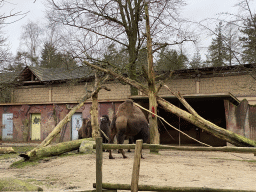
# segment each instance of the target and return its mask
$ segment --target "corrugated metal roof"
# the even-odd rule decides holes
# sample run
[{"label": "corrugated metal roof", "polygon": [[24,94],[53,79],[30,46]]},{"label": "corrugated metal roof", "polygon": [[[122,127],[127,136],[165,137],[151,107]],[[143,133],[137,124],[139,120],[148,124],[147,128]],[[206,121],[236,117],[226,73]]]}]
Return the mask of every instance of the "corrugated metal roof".
[{"label": "corrugated metal roof", "polygon": [[85,66],[78,67],[72,70],[69,70],[61,68],[50,68],[34,67],[28,66],[30,67],[26,67],[31,70],[31,71],[38,79],[39,80],[43,82],[49,81],[68,80],[75,79],[88,78],[92,76],[92,71],[89,67]]}]

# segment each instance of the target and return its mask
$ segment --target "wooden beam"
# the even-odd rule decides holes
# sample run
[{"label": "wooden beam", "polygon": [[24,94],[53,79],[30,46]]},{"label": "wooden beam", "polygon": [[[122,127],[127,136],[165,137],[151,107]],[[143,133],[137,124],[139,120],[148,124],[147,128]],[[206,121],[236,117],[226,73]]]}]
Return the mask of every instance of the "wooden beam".
[{"label": "wooden beam", "polygon": [[[168,186],[150,185],[139,185],[138,187],[138,191],[159,191],[178,192],[256,192],[256,190],[244,190],[226,189],[209,188],[203,187],[176,187]],[[131,190],[131,185],[127,184],[117,184],[107,183],[103,183],[102,185],[104,189],[125,190]],[[95,183],[93,185],[95,188]]]},{"label": "wooden beam", "polygon": [[[214,151],[225,152],[244,153],[256,153],[256,148],[254,147],[186,147],[172,146],[166,145],[150,144],[146,144],[144,143],[142,147],[142,149],[167,149],[171,150],[188,151]],[[104,149],[135,149],[135,144],[103,144],[102,147]],[[96,144],[92,147],[95,149],[96,148]]]}]

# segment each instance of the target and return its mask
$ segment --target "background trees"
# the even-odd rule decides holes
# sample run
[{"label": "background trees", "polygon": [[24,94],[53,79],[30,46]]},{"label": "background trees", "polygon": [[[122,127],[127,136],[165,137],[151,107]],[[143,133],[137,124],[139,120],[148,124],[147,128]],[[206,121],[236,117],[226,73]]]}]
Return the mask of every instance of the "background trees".
[{"label": "background trees", "polygon": [[24,48],[28,54],[27,53],[29,61],[31,62],[30,65],[35,66],[37,66],[39,63],[39,51],[42,39],[41,38],[42,34],[43,36],[43,29],[37,23],[30,21],[25,25],[23,27],[23,31],[21,37],[21,46],[24,46]]},{"label": "background trees", "polygon": [[[89,53],[90,50],[95,49],[99,49],[104,50],[108,44],[110,45],[115,43],[118,50],[127,50],[128,56],[128,62],[126,66],[128,74],[131,79],[136,79],[136,71],[140,63],[137,62],[140,51],[145,45],[145,32],[144,9],[144,0],[128,0],[124,1],[118,0],[95,1],[91,0],[87,1],[69,1],[71,0],[57,2],[48,0],[51,10],[50,18],[52,22],[56,22],[74,28],[84,31],[83,35],[91,41],[89,46],[83,46],[84,50],[84,53]],[[172,1],[163,0],[163,1],[150,2],[151,8],[151,30],[154,48],[157,49],[162,46],[167,46],[177,39],[174,38],[178,31],[178,16],[179,8],[185,3],[181,0],[170,0]],[[137,91],[136,88],[131,88],[131,93],[136,95]],[[95,52],[89,55],[95,54]]]},{"label": "background trees", "polygon": [[44,45],[44,47],[41,54],[41,60],[40,65],[41,67],[50,68],[57,68],[72,69],[76,67],[77,67],[76,62],[68,52],[63,54],[63,53],[58,52],[58,51],[52,43],[48,42],[47,41]]},{"label": "background trees", "polygon": [[176,52],[178,51],[174,50],[175,49],[169,50],[165,48],[163,48],[160,53],[159,55],[159,59],[157,61],[157,70],[160,71],[166,71],[182,69],[187,68],[187,63],[188,59],[187,56],[182,53],[182,51],[180,52]]},{"label": "background trees", "polygon": [[216,35],[217,37],[212,39],[211,45],[210,45],[208,49],[209,51],[209,61],[213,67],[218,67],[223,66],[225,65],[225,61],[227,61],[229,57],[228,58],[227,50],[228,50],[226,46],[224,41],[225,39],[222,31],[223,27],[222,22],[219,22],[219,24],[217,28],[216,29]]},{"label": "background trees", "polygon": [[245,20],[244,21],[244,28],[242,29],[241,30],[243,36],[239,39],[241,40],[243,44],[242,47],[244,48],[242,58],[243,62],[248,63],[256,63],[256,14],[255,14],[251,16],[253,17],[249,17]]}]

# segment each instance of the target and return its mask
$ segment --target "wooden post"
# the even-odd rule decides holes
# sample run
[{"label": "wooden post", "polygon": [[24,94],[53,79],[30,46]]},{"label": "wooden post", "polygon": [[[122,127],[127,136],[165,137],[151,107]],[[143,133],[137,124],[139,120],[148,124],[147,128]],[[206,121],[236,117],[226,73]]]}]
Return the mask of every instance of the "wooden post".
[{"label": "wooden post", "polygon": [[102,137],[97,137],[96,140],[96,192],[102,192],[102,160],[103,162],[102,153],[103,153],[102,150]]},{"label": "wooden post", "polygon": [[[155,83],[155,78],[153,62],[152,43],[152,41],[150,31],[149,15],[148,8],[149,1],[145,0],[145,13],[146,25],[147,45],[147,50],[148,70],[148,86],[149,92],[148,90],[149,104],[149,110],[156,114],[157,114],[157,102],[156,97],[157,93]],[[158,129],[157,116],[150,114],[149,113],[148,120],[149,118],[150,136],[150,143],[153,144],[160,144],[160,135]],[[153,152],[158,153],[158,150],[150,150],[150,152]]]},{"label": "wooden post", "polygon": [[133,168],[131,184],[131,192],[137,192],[138,190],[139,175],[140,165],[140,161],[142,153],[142,147],[143,141],[141,140],[137,140],[136,143],[134,159]]},{"label": "wooden post", "polygon": [[[99,129],[98,116],[98,92],[94,92],[96,93],[92,94],[92,104],[90,112],[91,116],[92,135],[92,136],[94,139],[101,136]],[[99,80],[96,72],[95,75],[95,88],[99,82]]]}]

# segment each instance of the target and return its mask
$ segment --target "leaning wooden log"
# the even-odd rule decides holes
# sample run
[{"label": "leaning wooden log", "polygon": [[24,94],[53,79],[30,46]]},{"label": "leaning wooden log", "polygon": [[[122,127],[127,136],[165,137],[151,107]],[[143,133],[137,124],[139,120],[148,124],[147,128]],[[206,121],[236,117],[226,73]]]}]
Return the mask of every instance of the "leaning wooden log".
[{"label": "leaning wooden log", "polygon": [[[254,147],[196,147],[176,146],[164,145],[152,144],[148,144],[144,143],[142,147],[142,149],[155,149],[159,150],[161,149],[166,150],[170,150],[189,151],[213,151],[224,152],[243,153],[256,153],[256,148]],[[135,149],[136,144],[103,144],[102,147],[104,149]],[[96,144],[92,147],[95,149],[96,148]]]},{"label": "leaning wooden log", "polygon": [[[244,190],[226,189],[209,188],[203,187],[174,187],[168,186],[150,185],[139,185],[138,187],[138,191],[159,191],[178,192],[219,192],[256,192],[256,190]],[[118,184],[106,183],[102,183],[102,185],[103,189],[116,190],[131,190],[131,185],[129,184]],[[96,185],[94,182],[93,185],[94,189],[96,186]]]},{"label": "leaning wooden log", "polygon": [[159,97],[158,98],[158,103],[166,110],[184,119],[200,128],[205,131],[223,140],[225,140],[230,143],[236,146],[245,147],[251,147],[256,146],[256,141],[251,140],[245,137],[220,127],[205,119],[198,115],[198,116],[191,114],[186,111],[179,108],[163,99]]},{"label": "leaning wooden log", "polygon": [[[236,134],[233,132],[227,130],[216,125],[198,115],[194,115],[186,111],[181,109],[160,97],[156,95],[158,104],[162,106],[165,110],[176,115],[193,124],[205,131],[211,134],[236,146],[243,147],[251,147],[256,146],[256,141],[251,140],[243,136]],[[148,88],[137,82],[107,69],[102,68],[98,66],[92,64],[86,61],[84,61],[85,64],[99,70],[111,75],[117,79],[135,87],[143,93],[143,94],[148,95],[149,91]]]},{"label": "leaning wooden log", "polygon": [[[92,95],[96,94],[102,89],[110,90],[104,86],[100,86],[100,83],[97,88],[96,86],[93,91],[91,93],[87,92],[85,96],[83,97],[79,103],[79,104],[72,108],[68,114],[60,121],[50,134],[46,137],[42,143],[35,148],[30,151],[27,152],[25,156],[29,159],[30,157],[35,156],[36,151],[41,148],[46,146],[50,144],[53,139],[60,133],[64,125],[71,120],[72,116],[76,111],[82,107],[87,99],[91,98]],[[101,82],[102,83],[103,83],[107,80],[108,76]]]},{"label": "leaning wooden log", "polygon": [[7,154],[12,153],[16,153],[12,147],[0,147],[0,154]]},{"label": "leaning wooden log", "polygon": [[79,149],[80,146],[83,141],[87,140],[91,141],[93,139],[91,138],[86,138],[84,139],[75,140],[61,143],[60,143],[39,148],[32,153],[34,154],[29,156],[26,154],[20,154],[19,156],[23,157],[26,160],[32,160],[39,159],[43,157],[47,157],[56,156],[60,155],[64,153]]}]

